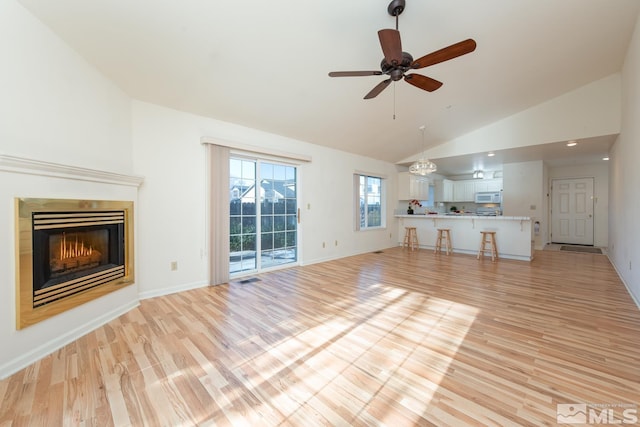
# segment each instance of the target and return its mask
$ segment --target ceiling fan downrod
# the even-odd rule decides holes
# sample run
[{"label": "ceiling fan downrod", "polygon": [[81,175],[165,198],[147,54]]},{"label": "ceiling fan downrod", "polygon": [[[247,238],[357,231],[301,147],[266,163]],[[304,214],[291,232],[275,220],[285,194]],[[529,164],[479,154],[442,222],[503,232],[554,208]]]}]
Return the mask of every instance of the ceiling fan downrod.
[{"label": "ceiling fan downrod", "polygon": [[396,30],[398,30],[398,17],[404,10],[406,4],[405,0],[392,0],[388,7],[388,13],[396,18]]}]

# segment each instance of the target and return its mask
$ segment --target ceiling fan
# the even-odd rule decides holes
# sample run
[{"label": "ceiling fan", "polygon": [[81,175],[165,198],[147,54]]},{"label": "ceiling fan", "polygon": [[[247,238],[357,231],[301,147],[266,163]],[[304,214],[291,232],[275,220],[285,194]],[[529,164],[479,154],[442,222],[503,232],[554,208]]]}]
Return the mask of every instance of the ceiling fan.
[{"label": "ceiling fan", "polygon": [[477,43],[472,39],[467,39],[428,54],[414,61],[410,54],[402,51],[401,38],[398,29],[398,16],[404,11],[406,0],[392,0],[388,7],[388,13],[396,18],[396,29],[384,29],[377,31],[384,56],[380,65],[381,71],[336,71],[328,73],[330,77],[346,77],[380,75],[388,75],[389,78],[381,82],[365,95],[364,99],[370,99],[375,97],[379,94],[393,81],[397,81],[403,78],[408,83],[423,90],[431,92],[441,87],[443,83],[437,80],[420,74],[412,73],[407,74],[409,70],[419,69],[453,59],[474,51]]}]

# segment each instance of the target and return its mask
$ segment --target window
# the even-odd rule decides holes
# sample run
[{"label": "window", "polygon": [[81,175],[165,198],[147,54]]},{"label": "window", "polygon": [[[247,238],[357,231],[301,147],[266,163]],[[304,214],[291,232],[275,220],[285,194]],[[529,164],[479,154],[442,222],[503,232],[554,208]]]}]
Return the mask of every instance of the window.
[{"label": "window", "polygon": [[428,188],[428,200],[424,201],[423,206],[428,207],[435,207],[435,203],[434,186],[430,184]]},{"label": "window", "polygon": [[385,216],[383,207],[384,203],[383,193],[384,179],[377,177],[357,174],[354,178],[355,196],[356,207],[355,205],[356,216],[355,225],[356,230],[374,228],[384,227],[384,220]]}]

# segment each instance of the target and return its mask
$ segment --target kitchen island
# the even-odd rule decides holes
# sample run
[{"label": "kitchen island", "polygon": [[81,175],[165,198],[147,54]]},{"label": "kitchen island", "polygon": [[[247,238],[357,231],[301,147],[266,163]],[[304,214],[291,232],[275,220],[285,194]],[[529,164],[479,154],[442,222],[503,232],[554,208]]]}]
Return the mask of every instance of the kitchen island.
[{"label": "kitchen island", "polygon": [[[451,232],[452,247],[453,252],[477,255],[481,240],[481,231],[496,231],[496,237],[499,257],[502,258],[529,261],[533,260],[533,246],[532,221],[530,217],[503,216],[482,216],[465,214],[455,215],[445,215],[416,214],[412,215],[394,215],[398,219],[399,235],[400,239],[404,237],[406,227],[416,227],[417,235],[420,248],[433,250],[435,246],[438,228],[449,228]],[[401,240],[399,245],[403,245]]]}]

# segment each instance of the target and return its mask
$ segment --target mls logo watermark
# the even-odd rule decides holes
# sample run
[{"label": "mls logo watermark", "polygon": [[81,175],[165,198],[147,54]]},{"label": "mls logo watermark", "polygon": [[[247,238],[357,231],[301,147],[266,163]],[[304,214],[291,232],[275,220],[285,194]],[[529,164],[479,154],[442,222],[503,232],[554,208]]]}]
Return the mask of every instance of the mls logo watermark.
[{"label": "mls logo watermark", "polygon": [[637,405],[628,403],[610,404],[569,403],[571,404],[557,404],[557,424],[594,424],[613,425],[634,424],[638,423]]}]

